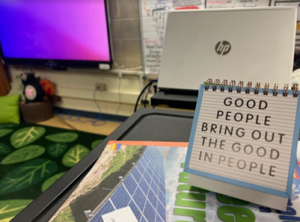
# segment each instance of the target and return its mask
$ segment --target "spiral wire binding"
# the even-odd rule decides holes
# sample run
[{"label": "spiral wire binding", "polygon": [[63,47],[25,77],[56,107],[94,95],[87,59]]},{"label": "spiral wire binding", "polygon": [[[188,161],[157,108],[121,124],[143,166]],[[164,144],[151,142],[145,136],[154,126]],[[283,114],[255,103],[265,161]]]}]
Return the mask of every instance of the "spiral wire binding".
[{"label": "spiral wire binding", "polygon": [[289,84],[284,84],[283,95],[285,97],[287,97],[288,93],[288,90]]},{"label": "spiral wire binding", "polygon": [[278,85],[276,82],[273,88],[273,96],[277,96],[278,94]]},{"label": "spiral wire binding", "polygon": [[260,84],[258,81],[255,86],[254,93],[255,94],[259,94]]},{"label": "spiral wire binding", "polygon": [[223,80],[221,86],[220,91],[223,92],[224,92],[225,88],[225,85],[229,85],[228,84],[227,80]]},{"label": "spiral wire binding", "polygon": [[213,90],[214,91],[216,91],[217,87],[217,85],[220,85],[220,81],[221,80],[217,79],[214,81]]},{"label": "spiral wire binding", "polygon": [[268,95],[269,85],[269,83],[266,83],[263,90],[263,95]]},{"label": "spiral wire binding", "polygon": [[245,92],[247,94],[251,93],[250,92],[250,88],[252,88],[252,83],[250,80],[247,84]]},{"label": "spiral wire binding", "polygon": [[235,86],[236,85],[235,80],[231,80],[231,83],[230,81],[228,92],[232,92],[233,88],[233,86]]},{"label": "spiral wire binding", "polygon": [[237,88],[237,93],[241,93],[242,88],[244,84],[243,81],[239,81]]},{"label": "spiral wire binding", "polygon": [[209,84],[210,86],[213,82],[212,79],[208,79],[205,83],[205,90],[207,91],[209,88]]},{"label": "spiral wire binding", "polygon": [[299,85],[297,84],[295,84],[293,88],[294,90],[293,97],[297,97],[298,95],[298,91]]},{"label": "spiral wire binding", "polygon": [[[235,80],[231,80],[229,84],[229,86],[227,80],[223,80],[221,84],[219,79],[215,79],[214,83],[212,79],[208,79],[204,84],[205,86],[205,90],[208,91],[210,87],[210,85],[213,85],[212,90],[215,91],[217,90],[217,86],[220,85],[220,91],[223,92],[225,91],[225,86],[228,86],[228,93],[233,91],[233,87],[237,85]],[[281,94],[285,97],[287,97],[289,92],[289,84],[284,84],[283,93]],[[296,84],[293,87],[293,97],[298,97],[298,92],[299,86],[300,85]],[[252,87],[252,83],[253,82],[249,81],[246,86],[245,93],[250,95],[250,91]],[[257,82],[254,89],[254,94],[258,96],[260,88],[261,83]],[[263,91],[263,95],[268,95],[269,91],[269,82],[264,85]],[[241,93],[242,89],[244,85],[243,81],[239,81],[238,85],[237,86],[237,93]],[[278,85],[279,84],[275,83],[272,92],[273,90],[272,95],[274,96],[278,96]]]}]

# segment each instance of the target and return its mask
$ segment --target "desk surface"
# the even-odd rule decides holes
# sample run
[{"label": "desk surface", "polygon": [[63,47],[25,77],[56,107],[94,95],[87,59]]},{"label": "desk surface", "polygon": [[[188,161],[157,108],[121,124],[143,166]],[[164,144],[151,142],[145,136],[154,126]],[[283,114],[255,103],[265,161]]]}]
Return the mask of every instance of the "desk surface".
[{"label": "desk surface", "polygon": [[101,154],[108,141],[113,140],[125,140],[148,141],[167,141],[188,142],[194,113],[165,110],[149,109],[140,109],[135,113],[101,143],[72,168],[26,208],[13,219],[12,222],[21,221],[19,222],[34,221],[48,221],[70,195],[87,173]]}]

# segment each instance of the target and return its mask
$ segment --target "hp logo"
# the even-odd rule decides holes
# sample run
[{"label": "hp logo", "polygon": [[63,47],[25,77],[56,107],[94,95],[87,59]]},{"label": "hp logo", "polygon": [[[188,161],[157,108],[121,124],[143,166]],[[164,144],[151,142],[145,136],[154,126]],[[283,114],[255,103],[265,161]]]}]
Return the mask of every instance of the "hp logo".
[{"label": "hp logo", "polygon": [[216,53],[220,55],[225,55],[229,53],[231,49],[231,44],[227,41],[220,41],[216,44],[215,49]]}]

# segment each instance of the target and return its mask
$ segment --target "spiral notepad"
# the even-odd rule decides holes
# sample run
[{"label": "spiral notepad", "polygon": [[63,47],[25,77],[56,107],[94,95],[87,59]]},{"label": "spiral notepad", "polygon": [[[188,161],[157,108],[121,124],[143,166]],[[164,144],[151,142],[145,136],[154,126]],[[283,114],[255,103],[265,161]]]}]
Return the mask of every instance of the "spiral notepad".
[{"label": "spiral notepad", "polygon": [[198,98],[185,166],[185,171],[191,174],[196,175],[266,193],[282,197],[290,197],[293,175],[296,158],[296,153],[299,131],[299,107],[298,86],[294,85],[294,90],[288,90],[289,85],[284,85],[283,89],[278,89],[278,83],[269,88],[269,84],[265,84],[263,88],[257,82],[253,88],[250,81],[245,87],[241,81],[236,85],[234,80],[229,83],[225,80],[221,83],[218,79],[214,83],[209,79],[205,84],[201,85]]}]

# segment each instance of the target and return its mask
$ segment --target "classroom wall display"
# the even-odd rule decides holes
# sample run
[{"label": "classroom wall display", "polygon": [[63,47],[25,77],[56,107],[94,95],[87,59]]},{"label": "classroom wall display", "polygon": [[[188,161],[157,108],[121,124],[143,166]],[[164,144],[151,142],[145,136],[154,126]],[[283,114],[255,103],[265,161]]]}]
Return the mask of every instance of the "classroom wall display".
[{"label": "classroom wall display", "polygon": [[140,2],[141,10],[140,14],[142,27],[141,26],[142,34],[142,46],[143,56],[144,70],[146,74],[157,74],[160,66],[161,56],[163,44],[165,27],[166,23],[167,13],[172,7],[172,2],[171,0],[160,2],[154,0],[150,1],[143,0]]},{"label": "classroom wall display", "polygon": [[[291,195],[292,185],[296,154],[300,121],[300,106],[297,89],[293,90],[289,90],[286,84],[283,90],[278,90],[278,84],[270,89],[267,83],[263,89],[257,83],[254,89],[249,82],[245,88],[241,82],[236,87],[233,82],[227,87],[224,81],[222,85],[201,85],[189,144],[189,148],[186,161],[185,171],[192,174],[233,185],[268,194],[286,198],[286,202]],[[219,192],[228,195],[223,188],[214,192]],[[248,197],[243,197],[238,196],[237,198],[244,199]],[[281,206],[285,207],[286,203]]]}]

